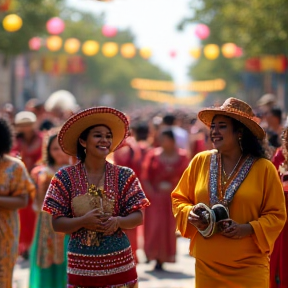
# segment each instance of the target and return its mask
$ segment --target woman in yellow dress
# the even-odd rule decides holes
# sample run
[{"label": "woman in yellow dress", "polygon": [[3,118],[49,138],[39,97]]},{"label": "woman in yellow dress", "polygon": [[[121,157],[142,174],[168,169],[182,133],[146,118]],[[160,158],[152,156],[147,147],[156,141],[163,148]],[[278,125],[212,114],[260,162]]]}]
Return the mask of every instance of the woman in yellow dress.
[{"label": "woman in yellow dress", "polygon": [[190,253],[196,260],[196,288],[224,288],[228,287],[239,288],[269,288],[269,256],[273,249],[274,242],[284,226],[286,218],[285,204],[282,187],[275,167],[266,157],[262,140],[266,137],[263,129],[259,126],[250,106],[246,103],[235,98],[228,98],[221,107],[201,110],[198,115],[199,119],[210,128],[210,136],[215,149],[197,154],[190,163],[172,194],[173,211],[177,221],[177,227],[183,236],[191,239]]},{"label": "woman in yellow dress", "polygon": [[8,155],[11,149],[12,143],[12,131],[6,119],[0,118],[0,200],[0,288],[12,288],[12,278],[13,270],[18,254],[19,228],[19,222],[17,210],[28,205],[29,195],[33,195],[35,191],[35,188],[30,178],[23,162],[18,159]]}]

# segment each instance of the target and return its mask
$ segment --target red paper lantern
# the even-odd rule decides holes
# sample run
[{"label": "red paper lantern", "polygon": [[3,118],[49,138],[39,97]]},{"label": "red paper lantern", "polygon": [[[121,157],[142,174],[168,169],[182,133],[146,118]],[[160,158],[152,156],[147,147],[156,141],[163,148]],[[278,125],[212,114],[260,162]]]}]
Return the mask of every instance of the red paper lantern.
[{"label": "red paper lantern", "polygon": [[10,6],[11,0],[0,0],[0,11],[8,11],[8,10]]},{"label": "red paper lantern", "polygon": [[204,24],[198,24],[196,27],[195,31],[195,35],[202,40],[206,39],[210,34],[210,30],[208,26]]},{"label": "red paper lantern", "polygon": [[29,46],[30,50],[32,50],[36,51],[40,49],[42,45],[42,41],[41,38],[37,37],[34,37],[30,39],[29,42]]},{"label": "red paper lantern", "polygon": [[245,63],[245,67],[246,71],[253,72],[259,72],[260,70],[261,65],[260,64],[260,59],[258,58],[251,58],[247,59]]},{"label": "red paper lantern", "polygon": [[46,26],[48,33],[55,35],[61,34],[64,30],[65,28],[65,24],[63,20],[58,17],[54,17],[47,21]]},{"label": "red paper lantern", "polygon": [[105,24],[102,28],[102,34],[106,37],[115,37],[117,34],[117,28],[112,26],[106,25]]}]

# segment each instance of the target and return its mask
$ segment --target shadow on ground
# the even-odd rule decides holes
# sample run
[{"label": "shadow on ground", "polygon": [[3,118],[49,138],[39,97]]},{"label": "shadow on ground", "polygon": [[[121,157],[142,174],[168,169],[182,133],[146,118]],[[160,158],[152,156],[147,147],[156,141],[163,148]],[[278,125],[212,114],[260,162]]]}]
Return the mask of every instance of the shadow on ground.
[{"label": "shadow on ground", "polygon": [[146,271],[144,272],[155,277],[158,279],[190,279],[195,278],[192,276],[181,272],[169,271],[165,270],[161,271],[157,271],[154,270],[150,271]]}]

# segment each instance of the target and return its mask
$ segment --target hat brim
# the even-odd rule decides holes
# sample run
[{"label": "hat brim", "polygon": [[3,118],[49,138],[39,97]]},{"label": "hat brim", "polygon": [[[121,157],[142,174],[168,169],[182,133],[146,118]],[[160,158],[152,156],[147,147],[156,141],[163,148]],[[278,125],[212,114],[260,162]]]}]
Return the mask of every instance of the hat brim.
[{"label": "hat brim", "polygon": [[80,136],[83,131],[92,126],[102,124],[110,128],[113,136],[112,145],[111,143],[110,152],[114,152],[124,139],[128,136],[128,132],[129,124],[127,119],[125,115],[121,112],[115,109],[106,107],[94,107],[82,111],[74,115],[68,119],[61,129],[58,135],[58,140],[61,147],[64,152],[72,156],[77,156],[77,145]]},{"label": "hat brim", "polygon": [[243,115],[238,114],[234,112],[231,112],[220,109],[222,108],[218,108],[210,109],[208,109],[210,108],[199,111],[198,116],[199,120],[203,122],[206,126],[210,127],[213,119],[216,115],[220,115],[227,116],[233,118],[237,120],[247,127],[257,138],[261,140],[264,139],[265,135],[265,131],[263,129],[257,122],[259,120],[257,117],[249,118]]}]

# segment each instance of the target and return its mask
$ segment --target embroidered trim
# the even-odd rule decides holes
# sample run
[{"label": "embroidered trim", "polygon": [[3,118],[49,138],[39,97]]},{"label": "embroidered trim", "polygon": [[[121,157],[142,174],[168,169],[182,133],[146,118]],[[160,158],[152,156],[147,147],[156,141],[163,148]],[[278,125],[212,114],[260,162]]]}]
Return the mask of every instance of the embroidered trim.
[{"label": "embroidered trim", "polygon": [[248,174],[253,164],[256,160],[256,158],[252,156],[247,156],[242,165],[238,170],[233,180],[229,184],[224,192],[224,197],[220,200],[218,195],[221,195],[221,191],[217,191],[222,188],[222,185],[218,185],[219,180],[221,183],[221,176],[218,167],[220,164],[217,155],[219,153],[212,153],[210,161],[210,175],[209,179],[210,197],[210,206],[212,206],[219,203],[225,205],[227,208],[232,201],[237,191],[244,180]]},{"label": "embroidered trim", "polygon": [[72,268],[68,267],[67,271],[69,275],[70,274],[85,276],[107,276],[120,273],[125,272],[135,267],[135,262],[134,262],[129,263],[129,264],[114,268],[110,269],[98,270],[91,270]]}]

